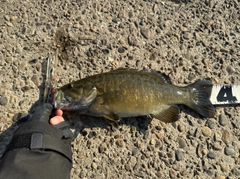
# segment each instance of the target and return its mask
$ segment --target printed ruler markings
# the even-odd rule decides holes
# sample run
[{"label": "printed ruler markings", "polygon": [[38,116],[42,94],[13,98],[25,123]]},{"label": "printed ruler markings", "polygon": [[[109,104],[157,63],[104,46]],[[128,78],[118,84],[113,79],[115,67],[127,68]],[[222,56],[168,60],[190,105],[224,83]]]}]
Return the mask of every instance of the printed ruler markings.
[{"label": "printed ruler markings", "polygon": [[231,104],[240,104],[240,85],[238,84],[228,85],[230,84],[226,84],[222,85],[213,85],[212,90],[211,96],[210,97],[210,101],[211,101],[213,105]]}]

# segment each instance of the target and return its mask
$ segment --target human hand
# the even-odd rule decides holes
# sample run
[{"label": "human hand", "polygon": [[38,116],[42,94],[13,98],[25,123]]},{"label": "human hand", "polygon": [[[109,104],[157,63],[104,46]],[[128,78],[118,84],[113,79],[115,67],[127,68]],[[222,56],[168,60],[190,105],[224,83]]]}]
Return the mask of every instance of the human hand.
[{"label": "human hand", "polygon": [[63,112],[59,110],[54,111],[54,117],[50,118],[52,113],[53,107],[50,103],[46,103],[41,106],[37,107],[34,113],[28,115],[23,118],[24,120],[19,123],[19,128],[15,131],[11,141],[10,142],[5,151],[5,153],[14,149],[28,148],[30,150],[38,150],[36,149],[43,150],[54,151],[61,154],[67,158],[72,161],[71,141],[74,139],[74,135],[70,129],[70,125],[66,122],[62,116]]}]

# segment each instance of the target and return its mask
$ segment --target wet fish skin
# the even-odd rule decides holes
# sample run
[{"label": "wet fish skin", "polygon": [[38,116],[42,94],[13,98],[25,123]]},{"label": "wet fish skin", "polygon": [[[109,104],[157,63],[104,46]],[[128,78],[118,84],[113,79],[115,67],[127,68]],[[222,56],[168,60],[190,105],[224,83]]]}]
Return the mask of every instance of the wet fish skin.
[{"label": "wet fish skin", "polygon": [[178,87],[167,83],[163,76],[159,73],[146,71],[141,71],[130,69],[121,69],[91,76],[68,84],[56,90],[55,95],[55,108],[59,108],[65,110],[77,110],[85,114],[99,117],[103,117],[109,121],[112,124],[116,126],[116,122],[123,117],[128,117],[150,115],[164,122],[173,122],[179,120],[179,111],[175,104],[184,104],[193,109],[205,117],[214,117],[214,109],[207,95],[211,93],[211,84],[209,81],[199,80],[192,84],[185,87]]}]

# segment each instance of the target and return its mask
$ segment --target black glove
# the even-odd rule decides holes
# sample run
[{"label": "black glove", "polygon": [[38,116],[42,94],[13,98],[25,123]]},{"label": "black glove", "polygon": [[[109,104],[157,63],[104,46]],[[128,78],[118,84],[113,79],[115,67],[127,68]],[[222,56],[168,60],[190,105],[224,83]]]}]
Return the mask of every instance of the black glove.
[{"label": "black glove", "polygon": [[24,148],[22,147],[28,148],[31,150],[50,150],[55,151],[61,154],[66,157],[71,161],[72,161],[71,141],[73,140],[73,133],[71,132],[69,124],[65,121],[53,126],[49,124],[49,118],[52,112],[53,106],[47,103],[39,107],[38,107],[32,115],[25,116],[21,121],[25,121],[15,132],[12,139],[5,152],[6,153],[11,150],[18,148]]}]

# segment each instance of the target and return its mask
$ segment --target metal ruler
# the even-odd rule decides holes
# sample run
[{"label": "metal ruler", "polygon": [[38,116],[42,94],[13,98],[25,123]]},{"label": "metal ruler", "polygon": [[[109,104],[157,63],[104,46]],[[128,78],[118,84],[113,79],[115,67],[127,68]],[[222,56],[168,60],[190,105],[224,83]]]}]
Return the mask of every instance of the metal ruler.
[{"label": "metal ruler", "polygon": [[240,84],[230,84],[232,85],[226,84],[221,85],[219,84],[215,84],[217,85],[213,85],[212,90],[210,97],[210,101],[211,101],[213,105],[219,105],[236,104],[240,104]]}]

